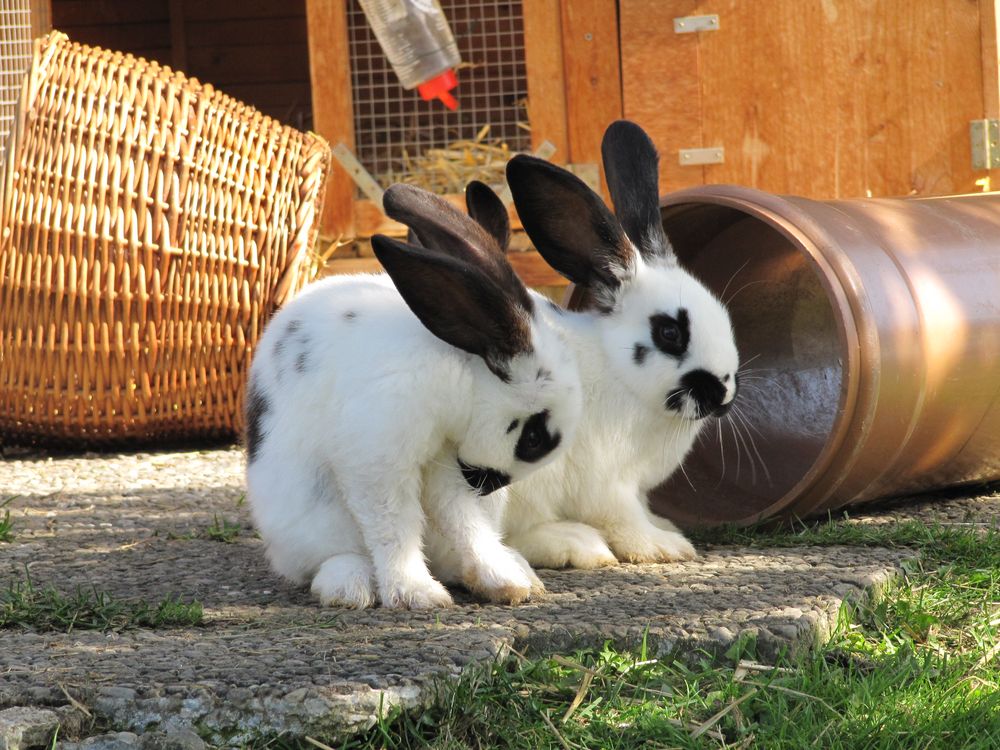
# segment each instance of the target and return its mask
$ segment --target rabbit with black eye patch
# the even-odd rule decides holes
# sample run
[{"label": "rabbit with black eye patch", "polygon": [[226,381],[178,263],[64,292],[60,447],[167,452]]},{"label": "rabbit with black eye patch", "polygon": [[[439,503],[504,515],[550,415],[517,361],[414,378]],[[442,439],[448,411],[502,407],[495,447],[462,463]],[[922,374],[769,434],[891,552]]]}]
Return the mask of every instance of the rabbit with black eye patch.
[{"label": "rabbit with black eye patch", "polygon": [[619,120],[608,128],[602,146],[605,170],[617,217],[608,210],[602,199],[568,171],[533,157],[517,156],[508,163],[507,176],[517,210],[527,234],[548,263],[575,284],[585,286],[595,305],[589,312],[563,312],[564,326],[579,363],[584,391],[584,412],[572,447],[546,467],[511,488],[504,521],[506,540],[537,567],[597,567],[621,561],[640,562],[668,561],[695,557],[694,547],[668,520],[655,516],[648,507],[647,492],[676,471],[708,419],[726,414],[736,396],[738,357],[729,316],[721,301],[679,266],[662,226],[658,200],[658,156],[648,136],[634,123]]},{"label": "rabbit with black eye patch", "polygon": [[[391,217],[430,212],[436,222],[422,234],[423,248],[376,235],[372,247],[388,274],[334,277],[312,284],[273,317],[259,342],[249,376],[247,402],[247,481],[250,506],[274,570],[294,583],[308,583],[323,604],[360,607],[430,608],[452,603],[442,582],[459,582],[491,601],[517,603],[544,588],[522,556],[502,543],[499,519],[508,485],[556,458],[570,444],[581,410],[581,390],[576,365],[549,308],[535,304],[486,230],[446,202],[410,186],[396,185],[385,192],[384,204]],[[469,210],[489,226],[507,221],[500,202],[474,189]]]}]

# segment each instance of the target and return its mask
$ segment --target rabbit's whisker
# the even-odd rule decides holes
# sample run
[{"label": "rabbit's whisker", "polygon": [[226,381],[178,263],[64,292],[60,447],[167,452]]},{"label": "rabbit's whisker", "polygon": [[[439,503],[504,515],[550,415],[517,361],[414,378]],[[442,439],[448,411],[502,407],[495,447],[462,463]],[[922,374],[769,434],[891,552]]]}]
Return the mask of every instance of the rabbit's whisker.
[{"label": "rabbit's whisker", "polygon": [[748,418],[743,412],[737,409],[734,415],[741,421],[745,428],[747,437],[750,442],[751,448],[759,461],[763,472],[769,486],[773,486],[773,481],[764,459],[758,448],[756,440],[752,433],[756,432],[761,439],[767,439],[760,431]]},{"label": "rabbit's whisker", "polygon": [[733,422],[731,416],[725,420],[730,428],[734,444],[734,451],[736,459],[736,465],[735,469],[736,473],[736,481],[739,482],[741,470],[741,458],[740,445],[736,435],[736,430]]},{"label": "rabbit's whisker", "polygon": [[750,260],[749,257],[731,276],[718,296],[720,300],[725,298],[726,293],[730,285],[739,273],[741,273],[748,264]]},{"label": "rabbit's whisker", "polygon": [[739,418],[747,425],[747,427],[761,439],[766,441],[768,438],[752,420],[751,417],[754,416],[747,411],[741,410],[737,410]]},{"label": "rabbit's whisker", "polygon": [[734,420],[733,424],[741,444],[747,455],[747,459],[751,473],[751,483],[756,485],[756,476],[757,472],[755,463],[744,433],[744,431],[741,427],[739,422]]},{"label": "rabbit's whisker", "polygon": [[720,458],[722,469],[719,479],[715,486],[717,488],[721,485],[725,478],[726,466],[726,458],[722,428],[723,420],[716,420],[717,441],[720,449]]},{"label": "rabbit's whisker", "polygon": [[763,279],[748,282],[738,289],[728,300],[724,300],[723,304],[728,306],[741,292],[750,287],[756,285],[766,283],[774,283],[769,280]]},{"label": "rabbit's whisker", "polygon": [[[687,482],[691,488],[693,492],[697,492],[695,487],[688,474],[684,465],[684,460],[682,459],[679,463],[679,468],[682,474]],[[677,428],[677,436],[679,437],[681,431],[683,428],[683,424]]]}]

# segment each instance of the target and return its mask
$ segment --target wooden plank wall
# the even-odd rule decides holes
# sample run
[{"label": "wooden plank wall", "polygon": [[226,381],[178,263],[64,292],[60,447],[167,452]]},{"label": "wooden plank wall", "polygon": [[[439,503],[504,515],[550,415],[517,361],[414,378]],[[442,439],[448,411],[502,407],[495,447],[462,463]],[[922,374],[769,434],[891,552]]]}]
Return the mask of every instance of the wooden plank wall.
[{"label": "wooden plank wall", "polygon": [[37,38],[47,33],[51,30],[51,0],[31,0],[30,4],[31,10],[32,36]]},{"label": "wooden plank wall", "polygon": [[[977,190],[976,181],[987,173],[971,170],[968,121],[984,117],[984,71],[995,68],[995,56],[981,42],[990,33],[980,16],[983,6],[995,12],[995,4],[986,0],[883,0],[876,2],[773,0],[620,0],[624,113],[647,128],[663,152],[661,175],[664,190],[700,183],[733,182],[772,191],[821,198],[916,194],[927,195]],[[725,164],[700,167],[679,167],[676,153],[681,148],[724,145]],[[720,30],[679,36],[673,32],[673,17],[719,13]]]},{"label": "wooden plank wall", "polygon": [[703,167],[680,167],[676,153],[678,148],[696,148],[704,146],[702,135],[701,81],[698,60],[698,34],[673,35],[673,17],[697,14],[701,10],[696,0],[681,2],[674,0],[622,0],[620,4],[620,35],[623,52],[621,59],[623,115],[644,127],[661,151],[660,168],[661,188],[662,192],[703,184],[706,180]]},{"label": "wooden plank wall", "polygon": [[214,0],[207,2],[196,0],[182,0],[188,69],[193,75],[210,82],[239,99],[253,104],[267,114],[300,129],[311,128],[311,108],[308,47],[304,0]]},{"label": "wooden plank wall", "polygon": [[[567,132],[571,162],[579,164],[601,164],[600,146],[604,131],[609,124],[622,116],[622,96],[619,55],[618,19],[615,4],[606,0],[562,0],[562,39],[566,86]],[[602,173],[602,185],[607,198],[606,184]]]},{"label": "wooden plank wall", "polygon": [[[310,58],[314,129],[335,147],[341,142],[354,149],[354,126],[352,88],[345,0],[306,0],[308,19],[308,46]],[[354,203],[355,183],[335,158],[331,164],[321,225],[323,233],[332,238],[349,238],[356,236]]]},{"label": "wooden plank wall", "polygon": [[263,112],[302,130],[312,127],[312,118],[305,8],[305,0],[78,0],[52,0],[53,26],[67,33],[72,39],[89,44],[130,52],[177,68],[259,108]]},{"label": "wooden plank wall", "polygon": [[546,139],[557,148],[551,160],[558,164],[564,164],[569,160],[566,83],[563,54],[561,8],[558,2],[533,2],[529,0],[523,4],[523,15],[528,97],[528,113],[532,131],[532,149],[537,150]]},{"label": "wooden plank wall", "polygon": [[127,52],[170,65],[170,29],[168,0],[52,0],[52,19],[53,27],[68,34],[70,39],[88,44]]},{"label": "wooden plank wall", "polygon": [[[984,109],[983,118],[1000,118],[1000,0],[979,0],[981,27],[981,49]],[[990,177],[998,177],[1000,170],[991,170]],[[992,187],[1000,188],[1000,184]]]}]

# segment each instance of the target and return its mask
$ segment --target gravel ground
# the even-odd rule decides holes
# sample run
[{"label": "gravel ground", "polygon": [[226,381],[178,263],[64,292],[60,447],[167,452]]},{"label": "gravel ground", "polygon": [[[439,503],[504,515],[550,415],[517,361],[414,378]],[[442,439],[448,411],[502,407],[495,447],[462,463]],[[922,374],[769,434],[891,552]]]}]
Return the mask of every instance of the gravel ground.
[{"label": "gravel ground", "polygon": [[[17,629],[3,631],[0,655],[0,749],[37,746],[61,723],[61,737],[85,734],[92,718],[123,733],[88,740],[79,747],[203,747],[193,728],[213,742],[239,742],[260,733],[342,733],[369,726],[380,706],[418,707],[432,698],[439,679],[515,648],[536,654],[601,643],[634,644],[645,635],[653,651],[702,648],[718,651],[746,634],[756,635],[759,654],[809,647],[828,633],[844,600],[870,595],[893,576],[906,552],[876,548],[707,549],[697,561],[667,565],[623,566],[595,572],[543,571],[548,594],[539,601],[517,607],[481,605],[459,593],[457,608],[431,613],[326,610],[269,572],[243,503],[242,454],[234,448],[187,452],[12,458],[0,460],[0,498],[17,496],[9,505],[15,539],[0,546],[0,586],[4,590],[29,575],[36,588],[50,584],[67,593],[80,587],[155,603],[169,596],[204,604],[204,623],[198,627],[102,632],[38,633]],[[859,511],[856,523],[880,523],[915,517],[947,523],[997,523],[1000,497],[952,497],[920,506],[895,504]],[[239,525],[232,544],[208,539],[205,530],[220,522]]]}]

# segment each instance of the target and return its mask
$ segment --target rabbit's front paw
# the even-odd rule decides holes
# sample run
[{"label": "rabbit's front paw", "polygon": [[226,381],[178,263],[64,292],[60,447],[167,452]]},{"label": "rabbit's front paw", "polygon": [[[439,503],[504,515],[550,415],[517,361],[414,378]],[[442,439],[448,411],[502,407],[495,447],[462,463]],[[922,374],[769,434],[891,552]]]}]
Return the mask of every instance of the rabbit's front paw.
[{"label": "rabbit's front paw", "polygon": [[544,524],[512,537],[508,543],[517,548],[534,567],[558,569],[568,567],[583,569],[593,569],[617,564],[618,561],[600,533],[592,527],[579,522],[555,522],[548,524]]},{"label": "rabbit's front paw", "polygon": [[512,555],[518,563],[525,574],[529,579],[531,583],[531,596],[537,596],[545,593],[545,588],[544,584],[535,572],[529,563],[520,553],[513,549],[509,549]]},{"label": "rabbit's front paw", "polygon": [[532,594],[543,591],[544,587],[529,567],[527,572],[518,560],[506,550],[490,556],[488,561],[482,561],[472,564],[463,576],[464,584],[474,593],[496,603],[517,604],[530,598]]},{"label": "rabbit's front paw", "polygon": [[634,563],[647,563],[668,562],[693,559],[698,555],[690,542],[680,532],[668,531],[651,526],[641,531],[621,532],[611,536],[611,546],[618,560]]},{"label": "rabbit's front paw", "polygon": [[331,557],[324,561],[313,578],[311,589],[323,605],[338,606],[360,609],[372,606],[375,600],[375,590],[373,584],[373,568],[371,562],[364,556],[352,553],[345,553]]},{"label": "rabbit's front paw", "polygon": [[384,607],[399,609],[428,609],[448,607],[453,605],[452,596],[440,582],[429,576],[418,578],[412,578],[396,581],[383,588],[381,598]]}]

